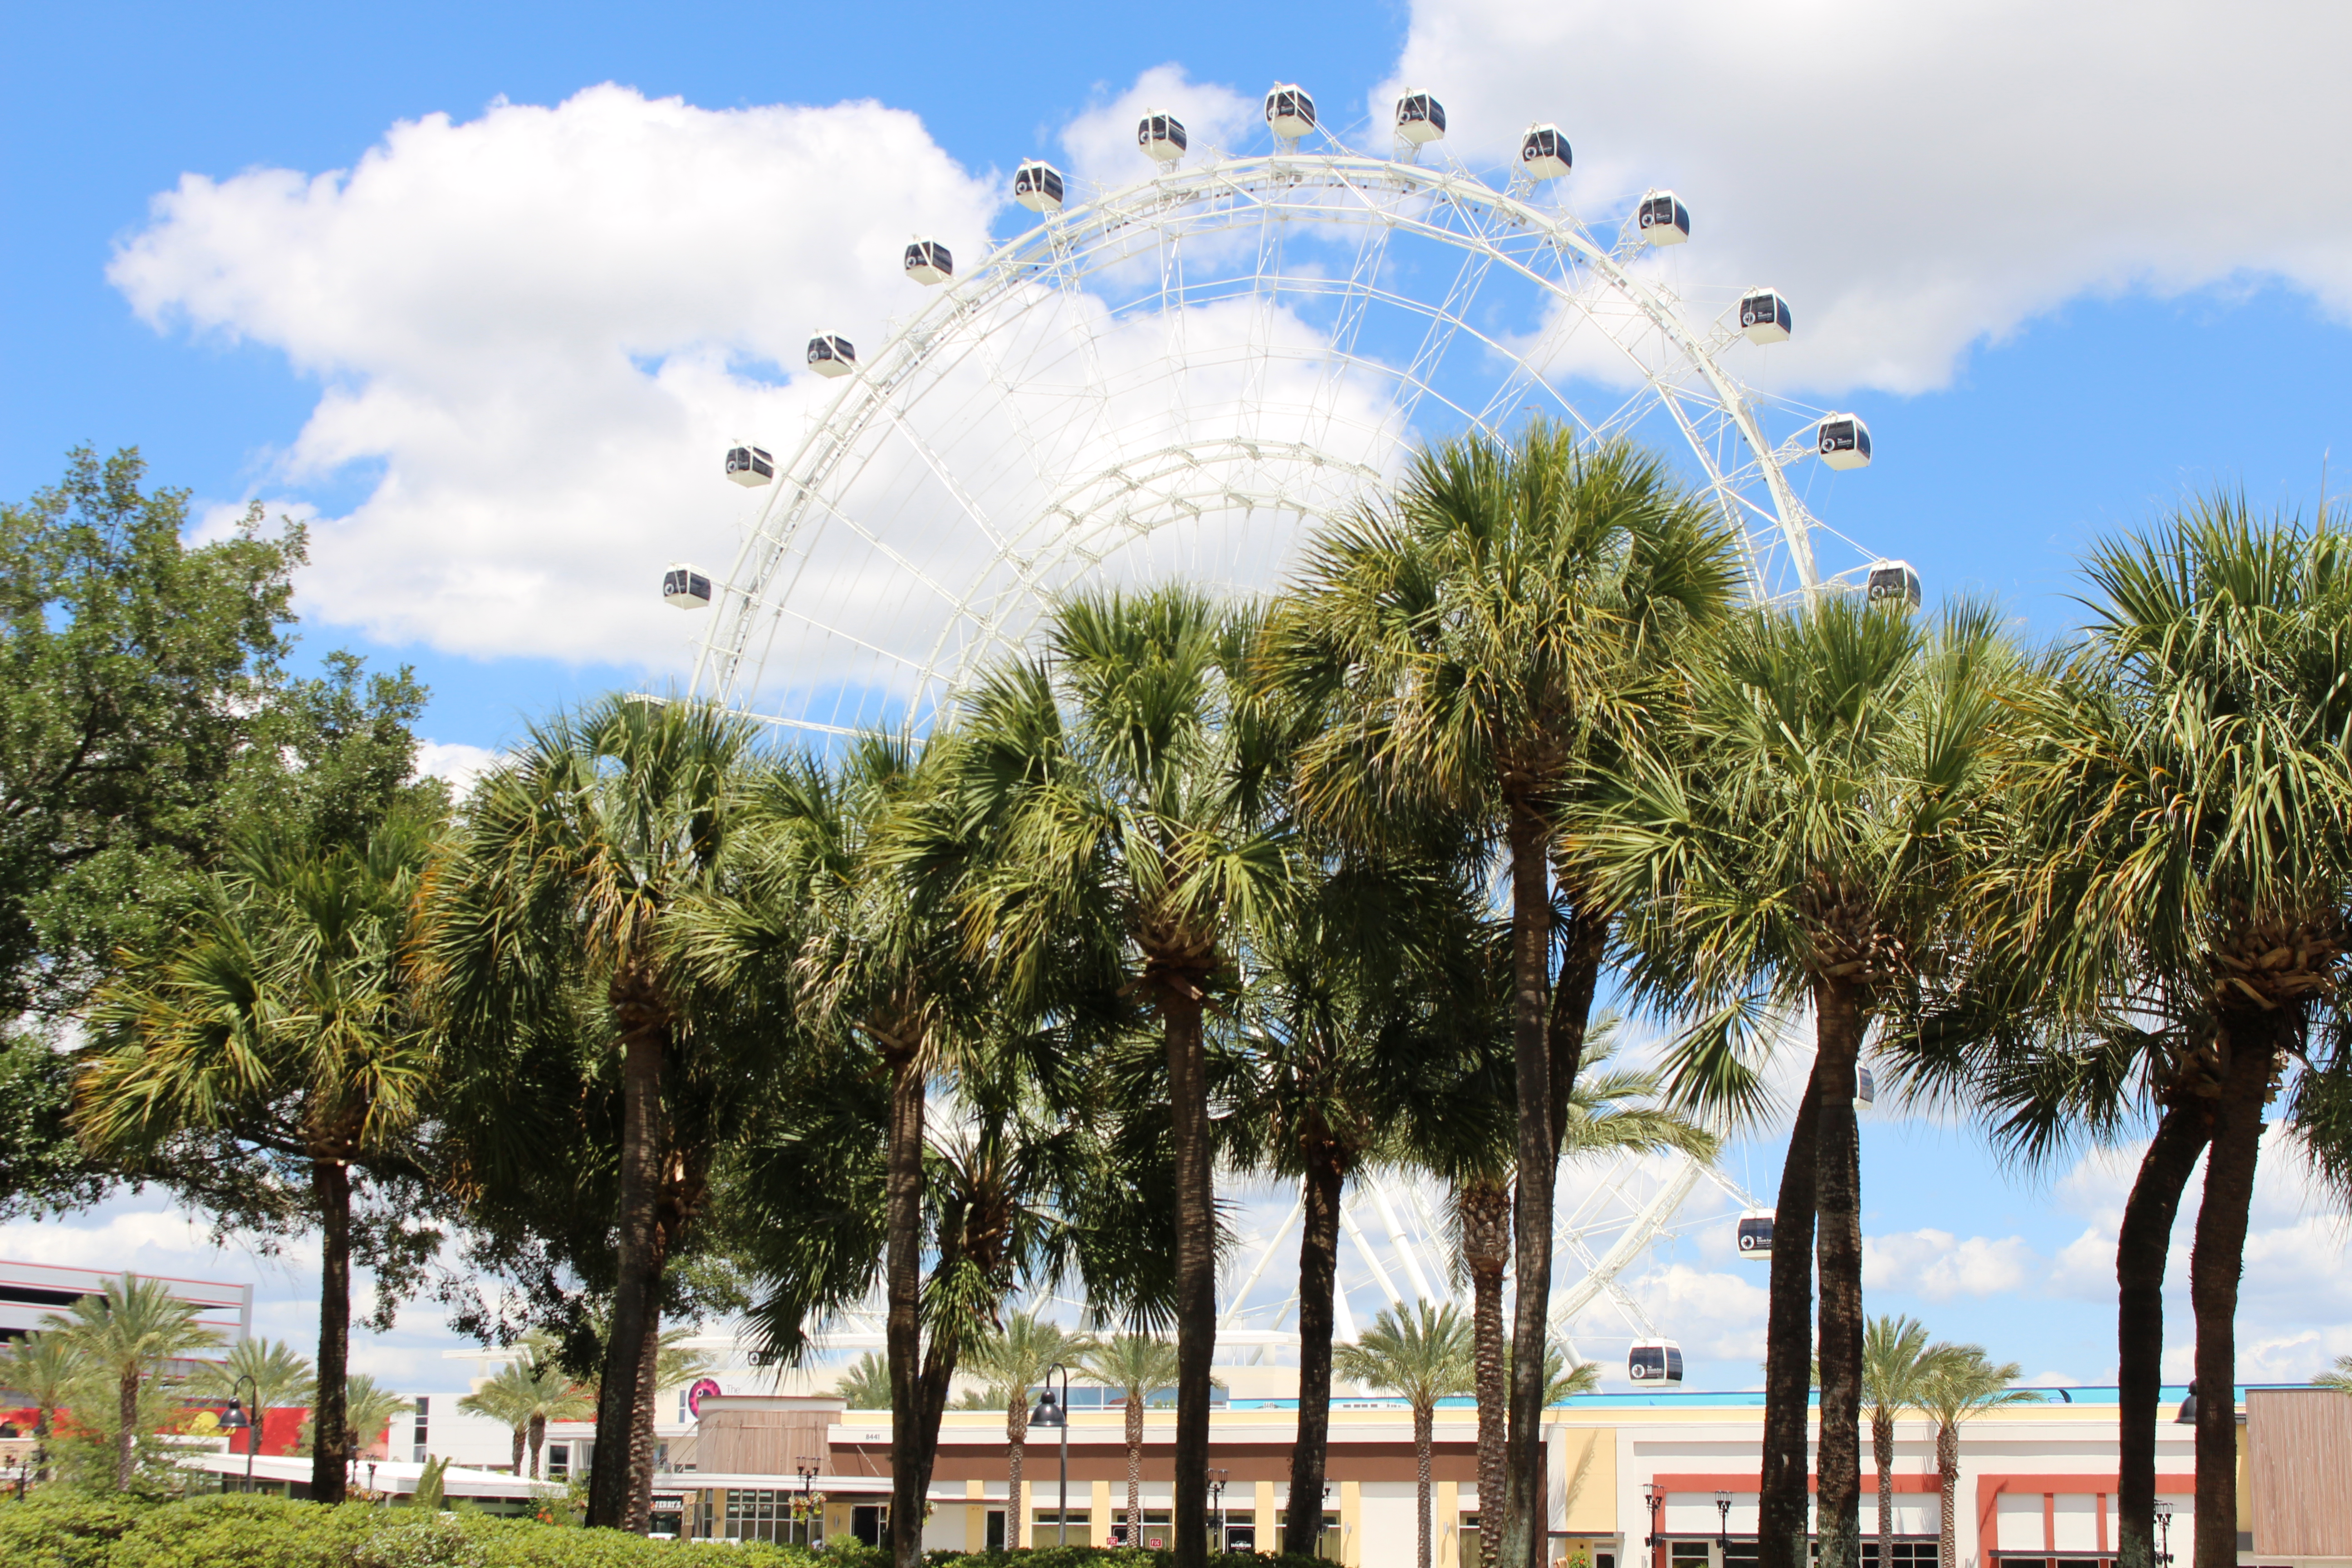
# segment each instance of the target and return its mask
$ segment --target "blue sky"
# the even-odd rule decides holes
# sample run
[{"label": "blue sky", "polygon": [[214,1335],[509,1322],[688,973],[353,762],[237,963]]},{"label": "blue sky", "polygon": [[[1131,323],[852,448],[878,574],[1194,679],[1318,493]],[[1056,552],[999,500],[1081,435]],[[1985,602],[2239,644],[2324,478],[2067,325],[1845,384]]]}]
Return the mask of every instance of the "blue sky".
[{"label": "blue sky", "polygon": [[[1721,47],[1720,6],[1513,8],[1485,0],[1413,5],[958,9],[859,6],[107,5],[16,9],[0,84],[0,490],[14,499],[54,479],[68,446],[140,446],[156,481],[189,487],[205,511],[260,498],[380,552],[328,558],[303,591],[306,647],[415,663],[435,691],[423,732],[457,760],[508,743],[529,716],[618,684],[677,677],[659,649],[520,617],[494,636],[425,595],[370,596],[371,575],[404,552],[471,558],[492,581],[566,552],[561,518],[501,533],[530,489],[478,489],[418,430],[560,391],[522,376],[470,404],[489,371],[453,358],[432,291],[464,295],[475,274],[429,270],[380,323],[300,295],[306,208],[293,197],[230,209],[199,244],[151,204],[191,174],[228,187],[251,171],[350,171],[404,123],[443,113],[470,135],[497,103],[552,108],[608,81],[703,111],[876,102],[815,172],[784,173],[824,199],[746,198],[740,244],[757,255],[845,218],[897,234],[908,211],[989,223],[992,181],[1024,155],[1074,156],[1074,130],[1165,66],[1196,96],[1302,79],[1342,123],[1403,76],[1444,89],[1465,146],[1491,151],[1538,113],[1569,127],[1596,183],[1675,184],[1724,266],[1792,282],[1801,329],[1782,373],[1797,395],[1867,416],[1878,460],[1822,503],[1839,529],[1919,565],[1931,591],[1990,596],[2043,637],[2073,624],[2073,561],[2089,541],[2215,485],[2310,512],[2331,447],[2336,492],[2352,491],[2352,195],[2340,154],[2352,123],[2319,63],[2344,58],[2340,22],[2281,5],[2263,25],[2207,34],[2194,6],[2087,5],[2055,23],[2031,6],[1987,6],[1969,37],[1931,17],[1886,25],[1844,0],[1788,0],[1777,36],[1752,57]],[[2087,1165],[2027,1178],[2000,1170],[1969,1131],[1881,1112],[1866,1132],[1868,1230],[1883,1263],[1874,1299],[2042,1371],[2097,1382],[2112,1368],[2111,1318],[2092,1260],[2125,1180]],[[2284,1176],[2266,1194],[2249,1292],[2250,1373],[2298,1376],[2352,1345],[2352,1283],[2337,1236]],[[1761,1319],[1696,1237],[1653,1281],[1709,1382],[1747,1384]],[[0,1249],[196,1256],[151,1203],[69,1226],[10,1227]],[[425,485],[469,511],[462,528],[401,536],[388,491]],[[379,1363],[432,1387],[436,1325],[413,1313]],[[579,574],[641,573],[606,526],[583,534]],[[515,466],[563,465],[566,425],[533,424]],[[320,434],[343,398],[357,420],[413,419],[408,435]],[[299,1271],[266,1287],[299,1340],[304,1289]],[[1752,1190],[1769,1190],[1777,1151],[1735,1152]],[[692,360],[692,327],[646,351],[650,367]],[[681,298],[743,287],[736,274],[679,277]],[[428,189],[388,223],[443,222]],[[541,265],[504,252],[480,258],[483,275]]]}]

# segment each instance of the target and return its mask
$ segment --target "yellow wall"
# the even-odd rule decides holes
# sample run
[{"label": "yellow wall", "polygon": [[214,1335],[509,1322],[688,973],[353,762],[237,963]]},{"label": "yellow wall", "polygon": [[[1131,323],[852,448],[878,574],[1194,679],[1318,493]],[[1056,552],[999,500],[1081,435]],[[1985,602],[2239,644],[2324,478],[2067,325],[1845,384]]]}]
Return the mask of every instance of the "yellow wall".
[{"label": "yellow wall", "polygon": [[1616,1532],[1617,1433],[1611,1427],[1579,1428],[1555,1425],[1548,1436],[1561,1448],[1567,1487],[1564,1528],[1568,1533],[1608,1534]]},{"label": "yellow wall", "polygon": [[1432,1530],[1433,1537],[1433,1568],[1459,1568],[1460,1556],[1459,1506],[1459,1484],[1450,1480],[1434,1483],[1432,1510]]},{"label": "yellow wall", "polygon": [[1363,1560],[1360,1534],[1360,1482],[1342,1480],[1339,1487],[1339,1510],[1341,1538],[1341,1562],[1344,1568],[1359,1568]]}]

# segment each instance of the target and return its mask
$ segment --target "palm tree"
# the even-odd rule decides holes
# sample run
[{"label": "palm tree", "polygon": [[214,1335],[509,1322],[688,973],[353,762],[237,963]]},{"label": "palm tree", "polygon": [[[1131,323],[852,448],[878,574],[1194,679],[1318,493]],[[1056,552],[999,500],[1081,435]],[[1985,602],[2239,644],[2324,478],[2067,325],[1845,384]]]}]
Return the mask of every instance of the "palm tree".
[{"label": "palm tree", "polygon": [[1823,596],[1798,613],[1763,606],[1742,615],[1690,659],[1690,713],[1673,744],[1633,758],[1618,797],[1580,845],[1618,907],[1636,910],[1626,931],[1639,992],[1663,1007],[1691,1007],[1704,1018],[1678,1045],[1671,1079],[1677,1099],[1725,1108],[1752,1098],[1757,1069],[1745,1029],[1762,1013],[1813,1012],[1816,1055],[1782,1173],[1772,1266],[1759,1552],[1764,1568],[1803,1568],[1807,1539],[1805,1438],[1811,1343],[1806,1321],[1815,1249],[1821,1283],[1819,1520],[1822,1568],[1858,1564],[1863,1341],[1859,1149],[1854,1101],[1858,1053],[1875,1014],[1912,994],[1948,930],[1954,887],[1984,856],[1982,810],[2009,657],[1989,612],[1955,608],[1930,632],[1902,613],[1847,594]]},{"label": "palm tree", "polygon": [[[1982,878],[1979,919],[1986,973],[2010,967],[2042,978],[2031,1007],[2051,1036],[2020,1053],[2000,1039],[1973,1069],[2029,1153],[2065,1140],[2068,1116],[2107,1135],[2145,1111],[2156,1121],[2118,1236],[2119,1563],[2133,1568],[2152,1563],[2163,1279],[2175,1212],[2201,1152],[2207,1168],[2190,1274],[2200,1387],[2235,1384],[2234,1309],[2261,1134],[2274,1086],[2288,1086],[2288,1115],[2331,1180],[2347,1175],[2335,1086],[2342,1067],[2337,989],[2347,943],[2342,892],[2352,865],[2352,782],[2342,743],[2352,719],[2352,549],[2342,533],[2251,513],[2242,499],[2199,500],[2143,534],[2102,544],[2086,562],[2093,615],[2085,639],[2022,687],[2003,836],[2010,845]],[[2196,1555],[2201,1568],[2236,1561],[2235,1426],[2230,1400],[2200,1402]]]},{"label": "palm tree", "polygon": [[0,1386],[13,1391],[34,1406],[36,1455],[42,1466],[35,1479],[45,1483],[48,1478],[47,1445],[54,1431],[57,1412],[67,1403],[70,1389],[82,1374],[81,1361],[71,1339],[54,1331],[33,1331],[0,1351]]},{"label": "palm tree", "polygon": [[1142,1518],[1140,1489],[1146,1403],[1150,1394],[1174,1385],[1178,1373],[1175,1347],[1158,1336],[1128,1332],[1097,1343],[1078,1358],[1076,1370],[1091,1381],[1123,1394],[1128,1465],[1127,1517],[1127,1545],[1140,1544]]},{"label": "palm tree", "polygon": [[457,1400],[457,1408],[488,1417],[509,1427],[511,1443],[510,1468],[518,1478],[534,1474],[537,1467],[526,1469],[525,1458],[536,1394],[534,1371],[526,1357],[519,1356],[500,1368],[499,1373]]},{"label": "palm tree", "polygon": [[206,1364],[190,1382],[190,1392],[195,1398],[225,1402],[252,1400],[251,1423],[247,1440],[251,1451],[257,1452],[264,1437],[264,1415],[272,1408],[308,1408],[315,1398],[317,1384],[310,1363],[286,1342],[265,1339],[245,1339],[233,1347],[223,1363]]},{"label": "palm tree", "polygon": [[[761,963],[787,966],[793,1005],[817,1032],[837,1024],[861,1034],[879,1056],[891,1085],[884,1143],[886,1358],[892,1387],[892,1551],[898,1568],[914,1568],[919,1557],[924,1489],[931,1465],[925,1434],[935,1430],[947,1385],[922,1378],[923,1172],[927,1091],[959,1058],[958,1025],[976,1010],[950,896],[961,838],[938,830],[952,815],[921,810],[930,780],[914,746],[898,738],[866,734],[853,742],[835,767],[797,757],[769,773],[746,805],[735,840],[740,859],[713,896],[698,900],[683,921],[687,948],[719,984],[730,984]],[[952,1348],[941,1359],[951,1372]]]},{"label": "palm tree", "polygon": [[836,1380],[835,1390],[852,1410],[886,1410],[890,1408],[891,1394],[890,1369],[886,1360],[876,1352],[868,1352],[859,1356]]},{"label": "palm tree", "polygon": [[[308,1167],[310,1208],[322,1237],[318,1379],[321,1419],[331,1435],[345,1428],[337,1402],[349,1353],[353,1167],[411,1170],[403,1140],[422,1118],[434,1071],[434,1050],[417,1016],[409,942],[413,901],[430,847],[426,824],[398,815],[380,824],[362,846],[312,844],[268,826],[247,835],[163,956],[141,961],[100,998],[94,1018],[99,1041],[76,1080],[75,1126],[89,1145],[133,1160],[223,1134],[241,1149]],[[312,1496],[327,1503],[341,1500],[347,1458],[331,1437],[313,1454]]]},{"label": "palm tree", "polygon": [[100,1291],[79,1298],[66,1315],[46,1314],[43,1325],[76,1362],[113,1383],[118,1396],[115,1481],[118,1489],[129,1491],[135,1477],[141,1393],[147,1381],[160,1374],[165,1363],[217,1343],[218,1334],[198,1321],[199,1308],[174,1298],[166,1285],[127,1273]]},{"label": "palm tree", "polygon": [[[577,1421],[592,1417],[597,1405],[593,1391],[574,1382],[555,1361],[553,1337],[541,1333],[524,1336],[514,1357],[480,1388],[459,1399],[459,1408],[473,1410],[509,1426],[513,1434],[512,1467],[517,1475],[539,1479],[547,1426],[550,1421]],[[700,1374],[701,1363],[692,1370],[670,1369],[672,1377],[656,1379],[665,1388]],[[524,1465],[526,1444],[530,1461]]]},{"label": "palm tree", "polygon": [[1302,812],[1352,842],[1378,843],[1396,826],[1451,816],[1503,855],[1508,872],[1513,986],[1512,1037],[1518,1124],[1514,1160],[1517,1380],[1510,1390],[1506,1497],[1486,1505],[1502,1521],[1500,1563],[1536,1568],[1542,1531],[1528,1506],[1540,1482],[1539,1377],[1551,1276],[1551,1210],[1561,1104],[1577,1079],[1586,1022],[1617,910],[1570,860],[1562,862],[1559,979],[1551,978],[1555,909],[1551,860],[1571,806],[1614,767],[1614,752],[1648,728],[1671,693],[1654,676],[1685,628],[1719,615],[1742,580],[1736,536],[1711,506],[1677,489],[1661,462],[1621,443],[1580,449],[1571,430],[1538,419],[1509,447],[1479,435],[1440,443],[1414,458],[1391,502],[1325,530],[1278,623],[1270,655],[1283,684],[1325,710],[1328,719],[1299,757]]},{"label": "palm tree", "polygon": [[678,1127],[665,1100],[665,1079],[682,1047],[709,1049],[709,1037],[697,1035],[667,927],[679,902],[710,885],[738,813],[751,743],[746,722],[703,704],[616,697],[534,728],[520,753],[475,784],[437,876],[427,919],[442,1026],[460,1049],[485,1061],[504,1060],[529,1032],[571,1028],[583,993],[596,997],[619,1054],[622,1091],[614,1279],[587,1510],[588,1523],[645,1531],[651,1507],[653,1373],[667,1262],[707,1194],[711,1148]]},{"label": "palm tree", "polygon": [[1047,634],[1048,656],[1003,664],[985,677],[969,702],[952,789],[987,854],[964,899],[972,942],[1017,1015],[1045,1018],[1076,988],[1106,995],[1127,990],[1158,1023],[1166,1062],[1168,1138],[1175,1172],[1174,1313],[1180,1363],[1174,1475],[1174,1536],[1177,1568],[1202,1568],[1206,1557],[1208,1427],[1215,1330],[1215,1220],[1203,1018],[1213,995],[1233,988],[1238,947],[1286,910],[1303,870],[1282,807],[1288,735],[1248,687],[1256,622],[1186,587],[1074,597],[1059,606]]},{"label": "palm tree", "polygon": [[367,1374],[349,1374],[342,1402],[346,1425],[342,1452],[355,1457],[384,1436],[392,1422],[413,1403],[390,1387],[380,1385]]},{"label": "palm tree", "polygon": [[2352,1394],[2352,1354],[2337,1356],[2331,1368],[2314,1376],[2312,1383],[2316,1386],[2326,1387]]},{"label": "palm tree", "polygon": [[1073,1365],[1092,1348],[1089,1341],[1024,1311],[1008,1313],[1002,1329],[977,1341],[965,1356],[967,1367],[1005,1390],[1008,1468],[1005,1542],[1008,1551],[1022,1548],[1026,1513],[1024,1486],[1024,1445],[1028,1424],[1030,1390],[1045,1383],[1049,1368]]},{"label": "palm tree", "polygon": [[1937,1345],[1928,1352],[1934,1364],[1920,1387],[1916,1404],[1937,1423],[1937,1457],[1939,1477],[1939,1568],[1958,1568],[1956,1529],[1959,1472],[1959,1426],[1985,1410],[2010,1404],[2038,1401],[2040,1394],[2009,1386],[2021,1372],[2018,1364],[1990,1364],[1980,1347],[1970,1345]]},{"label": "palm tree", "polygon": [[1370,1386],[1391,1390],[1404,1398],[1412,1409],[1417,1474],[1417,1568],[1432,1568],[1431,1460],[1434,1409],[1440,1399],[1469,1392],[1475,1382],[1470,1325],[1452,1303],[1437,1308],[1423,1300],[1408,1310],[1386,1309],[1355,1343],[1343,1345],[1335,1352],[1335,1366],[1343,1375]]},{"label": "palm tree", "polygon": [[1896,1423],[1905,1411],[1916,1409],[1937,1369],[1944,1348],[1930,1345],[1927,1329],[1915,1319],[1883,1314],[1870,1321],[1865,1331],[1863,1355],[1864,1397],[1871,1426],[1873,1455],[1877,1475],[1878,1564],[1889,1568],[1894,1560],[1894,1451]]}]

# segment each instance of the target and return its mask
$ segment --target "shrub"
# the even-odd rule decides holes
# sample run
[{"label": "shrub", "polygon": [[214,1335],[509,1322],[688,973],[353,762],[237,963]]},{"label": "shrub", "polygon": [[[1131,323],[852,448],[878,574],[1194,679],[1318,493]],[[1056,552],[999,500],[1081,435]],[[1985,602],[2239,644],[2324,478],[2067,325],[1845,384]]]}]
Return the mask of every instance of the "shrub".
[{"label": "shrub", "polygon": [[0,1500],[0,1563],[14,1568],[106,1568],[115,1541],[154,1505],[143,1500],[110,1493],[93,1493],[58,1485],[37,1489],[24,1500]]}]

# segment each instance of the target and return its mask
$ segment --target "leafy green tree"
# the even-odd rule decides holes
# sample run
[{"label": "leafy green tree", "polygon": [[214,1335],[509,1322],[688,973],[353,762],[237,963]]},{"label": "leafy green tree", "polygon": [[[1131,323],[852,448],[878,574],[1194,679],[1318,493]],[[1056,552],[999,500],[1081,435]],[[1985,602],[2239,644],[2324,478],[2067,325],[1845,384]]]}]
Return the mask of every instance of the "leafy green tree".
[{"label": "leafy green tree", "polygon": [[1204,1018],[1213,998],[1236,987],[1235,960],[1250,931],[1270,926],[1289,905],[1302,871],[1281,802],[1289,736],[1248,686],[1256,621],[1183,586],[1066,600],[1047,628],[1045,658],[1016,660],[989,671],[971,694],[950,792],[971,821],[981,859],[962,898],[971,937],[1015,1016],[1046,1018],[1069,993],[1056,988],[1075,968],[1097,993],[1130,992],[1160,1028],[1165,1056],[1168,1142],[1175,1170],[1174,1314],[1180,1361],[1173,1498],[1175,1560],[1180,1568],[1201,1568],[1206,1555],[1208,1426],[1215,1328],[1213,1158]]},{"label": "leafy green tree", "polygon": [[1707,1016],[1677,1046],[1672,1082],[1678,1100],[1725,1106],[1753,1097],[1756,1076],[1740,1026],[1811,1007],[1817,1046],[1812,1073],[1795,1119],[1778,1202],[1769,1313],[1765,1465],[1759,1497],[1759,1548],[1766,1568],[1802,1568],[1807,1533],[1803,1434],[1811,1355],[1807,1320],[1815,1249],[1820,1279],[1819,1539],[1822,1568],[1858,1564],[1863,1336],[1859,1146],[1853,1100],[1860,1047],[1874,1016],[1913,994],[1950,931],[1957,887],[1986,856],[1987,795],[2012,657],[1987,611],[1956,608],[1930,630],[1902,612],[1837,593],[1794,612],[1761,606],[1738,617],[1689,658],[1690,710],[1671,744],[1636,756],[1584,848],[1615,906],[1635,910],[1625,930],[1639,992],[1662,1006]]},{"label": "leafy green tree", "polygon": [[1873,1453],[1877,1477],[1878,1563],[1890,1565],[1894,1560],[1894,1454],[1896,1423],[1905,1412],[1920,1408],[1948,1348],[1930,1344],[1926,1327],[1912,1318],[1881,1315],[1871,1320],[1865,1330],[1863,1352],[1863,1395],[1871,1427]]},{"label": "leafy green tree", "polygon": [[[518,754],[476,784],[437,873],[427,916],[440,1022],[480,1097],[494,1104],[510,1090],[517,1058],[605,1034],[617,1049],[621,1082],[611,1307],[590,1486],[589,1523],[645,1531],[650,1515],[654,1349],[657,1345],[667,1262],[708,1198],[713,1160],[722,1136],[703,1084],[713,1075],[742,1079],[724,1032],[694,1013],[669,945],[667,925],[679,902],[709,886],[739,809],[752,740],[744,721],[702,704],[615,697],[535,727]],[[487,1142],[523,1132],[492,1110],[475,1119]],[[483,1152],[488,1164],[528,1158],[513,1148]]]},{"label": "leafy green tree", "polygon": [[1080,1374],[1106,1388],[1118,1390],[1123,1394],[1124,1431],[1128,1460],[1127,1543],[1133,1547],[1141,1544],[1142,1514],[1140,1487],[1146,1406],[1150,1394],[1175,1385],[1178,1374],[1175,1347],[1157,1335],[1127,1332],[1098,1342],[1080,1356],[1076,1366]]},{"label": "leafy green tree", "polygon": [[34,1439],[39,1469],[34,1479],[46,1483],[49,1476],[47,1451],[58,1410],[68,1404],[73,1385],[83,1372],[74,1341],[56,1331],[35,1331],[0,1350],[0,1386],[12,1391],[35,1408]]},{"label": "leafy green tree", "polygon": [[194,1146],[224,1139],[251,1164],[307,1176],[310,1215],[322,1237],[319,1418],[325,1436],[313,1456],[313,1497],[340,1500],[347,1473],[337,1400],[349,1352],[353,1166],[417,1176],[408,1136],[430,1105],[434,1068],[432,1043],[418,1015],[409,939],[413,903],[429,847],[426,824],[401,816],[379,824],[362,847],[327,847],[262,828],[240,843],[233,868],[212,879],[205,903],[160,955],[142,962],[103,996],[94,1016],[98,1039],[78,1084],[77,1126],[89,1145],[135,1163],[158,1155],[192,1164]]},{"label": "leafy green tree", "polygon": [[[1439,443],[1414,458],[1391,500],[1323,531],[1269,641],[1277,680],[1328,716],[1299,757],[1299,795],[1304,815],[1346,838],[1369,845],[1435,814],[1461,819],[1507,870],[1512,962],[1512,1043],[1518,1127],[1513,1159],[1518,1380],[1510,1391],[1506,1494],[1481,1506],[1499,1523],[1500,1563],[1537,1568],[1542,1532],[1529,1508],[1540,1482],[1539,1379],[1551,1271],[1552,1200],[1562,1107],[1576,1080],[1586,1023],[1619,910],[1571,857],[1559,859],[1560,918],[1556,921],[1552,861],[1582,799],[1616,772],[1618,752],[1654,726],[1675,696],[1662,668],[1686,629],[1720,616],[1742,581],[1737,537],[1710,503],[1678,489],[1661,461],[1620,443],[1580,448],[1572,430],[1537,419],[1509,446],[1475,435]],[[1560,972],[1551,973],[1556,924]]]},{"label": "leafy green tree", "polygon": [[1471,1391],[1475,1382],[1470,1324],[1453,1304],[1436,1308],[1423,1300],[1411,1310],[1385,1309],[1356,1342],[1340,1346],[1335,1354],[1335,1368],[1343,1375],[1373,1387],[1388,1389],[1404,1398],[1411,1406],[1416,1462],[1417,1568],[1429,1568],[1432,1561],[1431,1465],[1434,1410],[1439,1400]]},{"label": "leafy green tree", "polygon": [[119,1491],[132,1489],[143,1387],[163,1372],[166,1363],[217,1343],[217,1333],[199,1321],[197,1307],[174,1298],[165,1284],[127,1273],[100,1291],[79,1298],[66,1315],[45,1315],[44,1326],[73,1356],[112,1384],[118,1402],[114,1485]]},{"label": "leafy green tree", "polygon": [[145,466],[134,449],[101,460],[87,448],[72,452],[63,482],[19,504],[0,506],[0,1016],[58,1017],[78,1008],[107,971],[115,947],[144,945],[154,899],[140,895],[155,879],[203,864],[218,847],[228,822],[222,795],[242,756],[267,727],[288,644],[291,573],[306,561],[304,531],[293,524],[270,536],[257,504],[229,537],[191,549],[186,491],[142,489]]},{"label": "leafy green tree", "polygon": [[1917,1405],[1936,1422],[1940,1515],[1939,1568],[1959,1568],[1956,1538],[1959,1465],[1959,1428],[1968,1420],[1988,1409],[2011,1404],[2037,1401],[2040,1394],[2010,1387],[2021,1371],[2017,1363],[1991,1364],[1979,1346],[1939,1345],[1932,1348],[1933,1367],[1919,1391]]},{"label": "leafy green tree", "polygon": [[1005,1547],[1016,1551],[1023,1546],[1027,1516],[1024,1468],[1031,1391],[1044,1384],[1051,1367],[1074,1365],[1090,1349],[1090,1341],[1025,1311],[1009,1312],[1001,1329],[977,1341],[966,1357],[969,1368],[1005,1390],[1008,1449],[1008,1481]]}]

